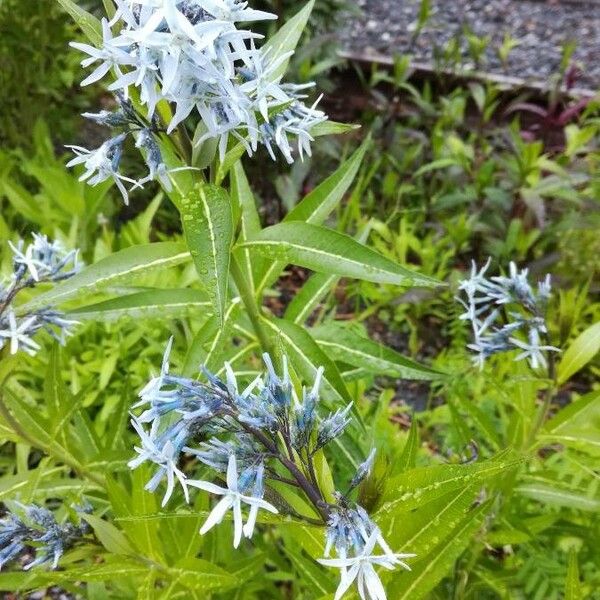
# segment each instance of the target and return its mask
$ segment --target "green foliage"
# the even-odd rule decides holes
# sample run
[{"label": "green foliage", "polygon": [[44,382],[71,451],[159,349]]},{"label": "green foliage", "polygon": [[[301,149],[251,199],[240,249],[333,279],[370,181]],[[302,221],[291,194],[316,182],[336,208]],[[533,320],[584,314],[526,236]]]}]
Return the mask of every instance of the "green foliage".
[{"label": "green foliage", "polygon": [[0,120],[0,140],[4,147],[24,146],[29,143],[33,125],[40,116],[53,121],[57,137],[71,134],[76,117],[72,111],[83,104],[79,101],[70,101],[67,107],[63,105],[64,98],[70,95],[78,62],[76,54],[69,52],[68,43],[75,37],[76,29],[65,17],[59,7],[51,2],[22,2],[18,0],[4,0],[0,5],[0,59],[3,65],[0,74],[0,103],[3,108]]},{"label": "green foliage", "polygon": [[[81,249],[87,266],[80,273],[50,289],[28,292],[16,312],[52,304],[82,323],[64,349],[46,339],[38,357],[0,355],[0,500],[44,503],[65,520],[70,505],[88,501],[90,534],[63,555],[60,571],[1,571],[0,590],[22,593],[55,585],[88,598],[323,599],[333,595],[337,580],[314,561],[322,555],[325,528],[312,522],[318,515],[300,490],[279,484],[268,491],[291,515],[259,515],[260,534],[234,552],[226,532],[197,535],[210,507],[206,494],[195,494],[189,507],[178,491],[165,509],[144,486],[152,474],[144,467],[132,472],[127,467],[135,441],[127,421],[136,393],[158,369],[168,335],[176,339],[171,362],[192,377],[201,364],[220,375],[227,360],[243,382],[253,380],[265,350],[278,361],[287,354],[296,392],[324,367],[321,401],[333,410],[352,402],[356,424],[330,449],[315,456],[316,478],[329,498],[339,477],[349,478],[373,445],[379,448],[374,468],[358,490],[360,503],[370,511],[394,551],[417,553],[410,570],[382,575],[390,598],[592,598],[598,587],[600,396],[597,388],[600,306],[593,298],[596,257],[587,242],[597,243],[597,116],[593,109],[576,125],[570,125],[559,150],[522,138],[517,121],[507,124],[498,117],[499,90],[475,82],[442,95],[411,85],[400,63],[393,74],[372,73],[372,83],[385,82],[405,94],[407,113],[362,114],[362,127],[373,131],[356,150],[345,136],[336,141],[336,169],[304,195],[299,184],[280,223],[265,218],[266,185],[250,184],[241,160],[243,144],[231,145],[222,162],[206,146],[192,158],[165,135],[161,149],[173,168],[192,160],[200,170],[174,173],[174,190],[142,201],[139,213],[116,208],[109,186],[86,187],[57,158],[46,126],[40,120],[33,129],[33,148],[0,155],[1,238],[16,239],[21,231],[39,230]],[[467,332],[452,297],[470,259],[482,262],[488,254],[501,266],[509,260],[530,264],[536,273],[552,268],[560,288],[550,305],[549,336],[564,350],[547,372],[534,371],[508,354],[496,356],[479,372],[470,363]],[[276,56],[296,48],[314,3],[308,3],[269,40]],[[97,35],[97,21],[74,2],[58,0],[89,37]],[[295,271],[304,275],[281,306],[276,304]],[[349,127],[327,122],[316,135],[350,133]],[[180,466],[190,475],[203,477],[203,467],[191,462]],[[4,244],[0,250],[2,272],[10,272],[9,255]],[[484,43],[471,38],[471,53],[480,56]],[[428,20],[429,2],[421,3],[421,21]],[[502,50],[505,61],[514,41],[507,39]]]}]

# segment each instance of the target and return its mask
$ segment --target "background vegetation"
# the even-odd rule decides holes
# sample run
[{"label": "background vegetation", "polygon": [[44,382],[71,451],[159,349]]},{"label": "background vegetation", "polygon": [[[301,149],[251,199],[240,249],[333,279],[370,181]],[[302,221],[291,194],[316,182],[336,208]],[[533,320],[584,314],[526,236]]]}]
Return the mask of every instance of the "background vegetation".
[{"label": "background vegetation", "polygon": [[[336,363],[348,393],[368,426],[366,436],[354,431],[346,436],[359,453],[378,446],[375,470],[359,490],[361,501],[374,513],[394,550],[417,553],[410,573],[395,574],[385,581],[390,598],[520,599],[599,598],[600,421],[598,268],[600,213],[600,104],[596,98],[580,104],[558,89],[538,98],[502,93],[495,85],[480,81],[414,80],[406,57],[389,70],[344,64],[335,55],[331,32],[341,10],[352,10],[336,0],[321,1],[291,66],[300,81],[316,78],[327,94],[323,104],[332,119],[361,124],[360,131],[318,139],[313,157],[290,168],[269,163],[260,155],[244,162],[263,226],[278,222],[362,144],[356,177],[327,221],[329,227],[350,234],[394,262],[446,283],[446,287],[401,289],[394,285],[336,278],[307,314],[302,313],[311,271],[290,265],[266,295],[264,307],[271,315],[292,317],[310,329],[325,356]],[[199,494],[192,511],[158,509],[158,499],[142,489],[149,473],[125,468],[135,441],[126,419],[137,392],[158,368],[168,336],[176,336],[172,363],[179,369],[204,360],[216,369],[227,358],[236,357],[238,370],[249,377],[260,365],[242,320],[218,332],[193,304],[168,312],[93,305],[116,295],[153,288],[202,290],[192,263],[89,293],[84,311],[76,301],[69,305],[84,323],[61,349],[48,336],[38,356],[0,354],[3,408],[0,414],[0,501],[44,504],[64,520],[74,504],[90,501],[96,510],[89,542],[68,551],[59,571],[1,571],[0,590],[21,594],[56,586],[84,598],[332,598],[337,583],[312,560],[322,552],[323,531],[295,522],[268,528],[237,553],[231,549],[228,535],[196,535],[209,501]],[[0,4],[0,208],[0,273],[11,274],[11,254],[7,244],[38,231],[80,250],[84,262],[90,265],[121,250],[153,242],[183,240],[177,209],[157,187],[148,186],[126,207],[110,184],[91,188],[78,181],[78,173],[66,169],[66,142],[97,146],[105,132],[83,123],[78,114],[94,105],[111,105],[101,89],[79,90],[79,57],[66,43],[82,35],[56,3],[6,0]],[[512,353],[494,355],[481,371],[472,363],[469,325],[458,318],[463,309],[455,300],[459,280],[466,277],[473,261],[482,266],[490,256],[494,275],[507,270],[509,260],[529,269],[533,283],[551,272],[554,288],[548,314],[549,338],[561,349],[555,374],[533,370]],[[444,376],[412,378],[403,357],[417,361]],[[286,20],[299,9],[295,2],[265,1]],[[329,457],[335,476],[351,477],[342,461]],[[541,424],[537,416],[546,397],[550,408]],[[80,3],[95,13],[102,3]],[[546,111],[529,111],[530,102]],[[137,157],[125,157],[135,169]]]}]

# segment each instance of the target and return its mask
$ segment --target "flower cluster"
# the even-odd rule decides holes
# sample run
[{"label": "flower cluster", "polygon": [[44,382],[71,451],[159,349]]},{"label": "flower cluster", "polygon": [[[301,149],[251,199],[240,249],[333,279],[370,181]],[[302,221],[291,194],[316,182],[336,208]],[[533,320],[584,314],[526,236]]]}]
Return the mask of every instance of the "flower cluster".
[{"label": "flower cluster", "polygon": [[[222,521],[229,509],[233,512],[234,547],[238,546],[242,538],[252,536],[260,508],[275,514],[287,508],[275,491],[267,486],[269,480],[292,485],[303,492],[312,504],[327,532],[324,565],[341,568],[341,581],[336,598],[340,598],[356,579],[361,597],[384,600],[385,593],[374,567],[378,565],[391,570],[398,565],[409,568],[401,559],[414,555],[393,553],[367,512],[348,496],[370,473],[375,455],[374,450],[358,468],[346,493],[337,492],[327,499],[320,485],[314,464],[315,454],[344,431],[350,422],[350,406],[321,418],[319,414],[319,391],[324,369],[318,369],[313,385],[298,397],[292,385],[286,358],[281,359],[281,373],[276,369],[270,356],[263,355],[267,371],[242,389],[230,365],[225,363],[223,379],[205,370],[205,382],[169,373],[170,340],[165,353],[161,370],[140,392],[140,401],[133,407],[145,409],[131,421],[140,438],[137,455],[129,464],[132,469],[147,461],[158,467],[145,488],[152,491],[166,478],[163,507],[170,498],[178,480],[189,503],[189,487],[205,490],[221,497],[199,532],[203,534]],[[191,456],[212,469],[224,485],[193,478],[181,469],[183,455]],[[333,548],[339,558],[327,558]],[[380,546],[382,554],[374,555],[375,546]],[[244,506],[249,510],[244,524]]]},{"label": "flower cluster", "polygon": [[33,242],[26,247],[22,239],[15,245],[9,242],[13,255],[13,272],[6,286],[0,282],[0,350],[8,342],[11,354],[15,354],[20,348],[33,356],[41,348],[33,338],[40,330],[45,330],[60,342],[64,344],[65,337],[70,334],[70,327],[77,323],[68,319],[60,312],[47,307],[20,314],[13,304],[18,293],[24,289],[33,287],[40,283],[47,282],[57,283],[74,275],[79,269],[78,250],[66,251],[58,241],[50,242],[45,235],[33,233]]},{"label": "flower cluster", "polygon": [[509,276],[485,277],[491,261],[489,260],[480,271],[473,262],[470,278],[462,281],[459,288],[466,295],[466,300],[457,298],[466,310],[460,318],[471,322],[475,341],[467,347],[478,353],[474,361],[482,367],[486,359],[493,354],[514,350],[521,350],[514,360],[528,359],[532,368],[547,367],[547,361],[544,353],[550,351],[559,351],[559,349],[542,343],[542,338],[547,336],[545,316],[551,292],[551,284],[549,275],[533,289],[528,280],[528,269],[519,270],[512,261],[509,266]]},{"label": "flower cluster", "polygon": [[[163,163],[157,139],[160,132],[171,133],[194,112],[202,121],[206,132],[196,142],[218,137],[221,158],[225,155],[230,135],[242,143],[251,155],[261,143],[275,160],[274,146],[278,148],[289,163],[293,162],[295,151],[302,158],[304,153],[310,154],[311,128],[327,118],[324,113],[303,103],[305,89],[313,84],[299,85],[281,83],[283,65],[291,54],[276,55],[268,49],[256,49],[254,40],[262,36],[236,27],[236,23],[276,18],[273,14],[250,9],[242,0],[114,0],[117,9],[111,21],[103,20],[103,40],[100,48],[79,42],[71,45],[89,56],[82,61],[84,68],[95,64],[95,70],[81,83],[88,86],[112,72],[114,80],[107,89],[117,93],[121,106],[118,111],[83,115],[100,123],[125,130],[94,150],[75,147],[77,156],[70,164],[84,163],[86,169],[83,178],[93,185],[112,177],[127,200],[127,192],[123,182],[131,182],[135,187],[155,178],[168,186],[168,170]],[[144,149],[149,172],[145,179],[136,182],[120,174],[118,170],[124,140],[129,132],[137,138],[137,146]],[[131,105],[124,109],[122,100],[131,97],[133,87],[146,111],[144,118],[131,113]],[[175,108],[168,123],[159,124],[156,105],[163,100]]]},{"label": "flower cluster", "polygon": [[[56,568],[61,557],[65,551],[91,531],[86,521],[81,521],[76,525],[70,522],[59,524],[56,520],[54,514],[44,507],[14,503],[16,510],[8,512],[4,518],[0,519],[0,568],[19,557],[30,546],[35,546],[35,559],[22,567],[27,570],[39,565],[50,564],[52,569]],[[79,512],[90,512],[91,507],[79,508]]]}]

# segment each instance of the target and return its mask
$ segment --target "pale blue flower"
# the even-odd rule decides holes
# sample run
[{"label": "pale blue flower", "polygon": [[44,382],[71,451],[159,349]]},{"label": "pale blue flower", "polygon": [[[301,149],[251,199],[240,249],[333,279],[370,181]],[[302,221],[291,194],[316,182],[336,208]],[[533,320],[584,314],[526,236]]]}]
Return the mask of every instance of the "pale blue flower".
[{"label": "pale blue flower", "polygon": [[[261,508],[272,513],[279,513],[275,507],[261,498],[247,495],[240,490],[238,483],[238,472],[235,454],[231,454],[229,458],[226,481],[227,489],[212,483],[200,480],[188,480],[188,485],[222,496],[221,500],[217,503],[200,529],[200,533],[204,534],[221,522],[228,511],[232,509],[234,525],[234,538],[233,543],[234,549],[238,547],[244,532],[242,509],[242,503],[246,504],[257,509]],[[252,535],[256,515],[252,512],[252,520],[247,521],[252,524],[246,531],[247,538]]]},{"label": "pale blue flower", "polygon": [[122,175],[118,171],[122,153],[122,145],[126,138],[126,134],[121,134],[103,143],[99,148],[91,150],[78,146],[66,146],[73,150],[77,156],[67,163],[67,167],[72,167],[81,164],[85,166],[85,171],[78,180],[85,181],[90,185],[95,186],[111,178],[116,184],[123,197],[125,204],[128,204],[128,192],[122,182],[125,181],[136,185],[140,185],[138,181]]},{"label": "pale blue flower", "polygon": [[[466,309],[459,319],[471,321],[474,340],[467,347],[476,352],[475,362],[482,368],[487,358],[498,353],[519,349],[526,350],[518,355],[515,360],[528,359],[532,368],[546,367],[547,363],[544,352],[560,350],[552,345],[540,345],[540,333],[546,333],[545,314],[551,291],[550,275],[537,285],[537,294],[528,281],[528,269],[519,270],[514,262],[510,263],[508,276],[485,277],[490,264],[489,260],[479,272],[473,262],[470,277],[460,283],[459,289],[466,294],[466,300],[457,298]],[[527,336],[528,343],[515,334],[520,332]],[[519,307],[519,311],[509,310],[509,307]]]},{"label": "pale blue flower", "polygon": [[351,403],[343,409],[339,409],[334,413],[331,414],[319,424],[318,428],[316,448],[321,448],[340,435],[341,435],[347,426],[351,422],[351,418],[348,415],[352,407],[352,403]]},{"label": "pale blue flower", "polygon": [[[14,511],[9,511],[7,515],[0,520],[0,569],[7,563],[19,557],[28,546],[35,546],[35,559],[22,568],[27,571],[37,566],[47,564],[53,569],[57,568],[59,561],[65,550],[71,547],[85,535],[89,532],[89,526],[83,520],[78,526],[71,523],[58,524],[52,512],[43,507],[35,505],[25,505],[15,502],[19,515]],[[89,512],[87,507],[78,512]]]},{"label": "pale blue flower", "polygon": [[334,600],[340,600],[356,580],[360,597],[364,600],[387,600],[385,590],[375,570],[375,566],[380,566],[388,570],[392,570],[398,565],[410,571],[410,568],[403,559],[414,557],[414,554],[403,554],[387,551],[382,555],[373,555],[375,546],[381,538],[380,531],[376,527],[366,540],[363,548],[356,555],[330,559],[328,558],[318,559],[319,563],[325,566],[341,569],[341,579],[335,595]]},{"label": "pale blue flower", "polygon": [[[310,155],[313,138],[310,129],[327,118],[322,111],[304,105],[300,91],[308,87],[281,83],[280,67],[289,59],[290,52],[274,57],[274,53],[254,47],[254,40],[263,36],[236,27],[236,23],[275,18],[272,14],[248,8],[247,3],[234,0],[116,0],[116,12],[111,22],[103,20],[103,40],[101,49],[77,42],[72,45],[90,56],[81,63],[86,67],[99,63],[83,84],[93,83],[111,72],[117,77],[107,88],[127,97],[131,86],[138,87],[141,103],[146,106],[151,133],[138,135],[138,145],[145,148],[150,175],[137,182],[118,174],[119,136],[97,150],[74,148],[78,156],[70,165],[85,163],[86,169],[83,179],[93,185],[110,178],[114,179],[125,200],[128,196],[122,181],[129,181],[137,188],[144,182],[156,179],[169,191],[171,186],[167,168],[160,158],[154,136],[160,128],[153,122],[157,102],[164,101],[175,106],[174,115],[166,125],[169,134],[196,111],[205,125],[206,133],[197,140],[198,145],[211,138],[217,138],[219,155],[223,160],[231,136],[242,143],[250,155],[256,151],[258,144],[264,145],[274,160],[277,148],[290,164],[298,156]],[[124,135],[137,133],[144,125],[122,122],[119,115],[87,113],[88,117],[113,126],[129,128]],[[118,35],[113,35],[113,28],[118,28]]]},{"label": "pale blue flower", "polygon": [[169,435],[158,435],[158,421],[154,422],[149,432],[145,431],[143,425],[133,416],[131,422],[140,438],[141,445],[134,448],[138,456],[127,463],[132,470],[147,461],[159,466],[157,470],[145,487],[149,491],[155,491],[162,479],[166,477],[167,481],[167,486],[162,502],[163,508],[173,493],[176,479],[180,482],[187,503],[189,501],[188,482],[184,473],[176,466],[181,450],[185,443],[185,435],[178,440],[172,440]]},{"label": "pale blue flower", "polygon": [[0,347],[1,349],[8,340],[10,343],[10,353],[14,355],[20,348],[32,356],[42,347],[31,338],[39,330],[39,322],[36,315],[29,316],[19,320],[11,308],[5,317],[0,317]]}]

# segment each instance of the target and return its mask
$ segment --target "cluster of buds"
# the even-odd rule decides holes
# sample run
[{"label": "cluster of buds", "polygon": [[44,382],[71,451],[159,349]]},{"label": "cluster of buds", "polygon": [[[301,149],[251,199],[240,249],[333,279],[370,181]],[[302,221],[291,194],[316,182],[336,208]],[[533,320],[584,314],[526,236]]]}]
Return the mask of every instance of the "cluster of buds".
[{"label": "cluster of buds", "polygon": [[[163,507],[170,498],[178,480],[189,503],[189,487],[204,490],[221,497],[199,532],[203,534],[222,521],[229,509],[233,511],[234,547],[239,545],[243,537],[252,537],[260,508],[273,513],[290,511],[275,491],[268,487],[269,480],[294,486],[305,494],[320,518],[314,521],[327,527],[326,552],[322,564],[340,569],[342,577],[336,598],[340,598],[355,580],[363,597],[385,600],[383,587],[374,567],[378,565],[391,569],[398,565],[409,568],[401,559],[414,555],[393,553],[366,511],[350,498],[350,494],[370,473],[374,459],[374,451],[358,469],[346,493],[335,492],[333,498],[325,496],[316,473],[315,454],[343,432],[350,422],[350,406],[321,418],[319,414],[319,391],[323,370],[319,369],[311,389],[304,389],[300,399],[292,386],[285,357],[282,361],[282,372],[278,374],[268,354],[263,356],[267,371],[241,390],[230,364],[225,364],[226,377],[222,379],[204,370],[205,381],[170,374],[168,361],[172,342],[168,343],[160,373],[140,391],[140,401],[133,407],[145,409],[131,421],[142,442],[135,449],[138,455],[128,464],[132,469],[147,461],[158,467],[145,488],[153,492],[166,479]],[[215,471],[215,475],[224,485],[189,477],[180,467],[182,455],[192,456]],[[332,548],[337,552],[338,558],[328,558]],[[374,555],[375,546],[381,547],[382,554]],[[245,524],[243,511],[244,505],[248,510]]]},{"label": "cluster of buds", "polygon": [[[112,73],[115,79],[107,88],[120,96],[122,108],[118,111],[83,115],[107,125],[127,128],[137,139],[137,146],[144,149],[150,174],[138,182],[118,173],[125,133],[118,134],[95,150],[74,147],[78,155],[70,164],[84,163],[86,171],[82,177],[92,185],[113,178],[127,201],[126,181],[138,186],[149,180],[158,179],[165,185],[169,172],[162,161],[157,140],[158,132],[170,133],[194,113],[203,121],[205,132],[196,142],[217,138],[221,157],[225,155],[230,135],[242,143],[251,155],[261,143],[275,160],[274,146],[278,148],[289,163],[293,162],[295,152],[301,157],[311,152],[311,127],[327,119],[324,113],[303,103],[305,89],[313,84],[299,85],[281,83],[283,65],[291,53],[276,56],[268,50],[257,49],[254,42],[260,35],[236,27],[236,23],[276,18],[273,14],[248,8],[247,3],[239,0],[115,0],[116,11],[112,19],[103,21],[103,40],[101,48],[74,42],[73,47],[89,55],[82,63],[85,68],[97,62],[95,70],[81,84],[89,85]],[[146,110],[145,116],[135,116],[123,109],[123,98],[130,98],[132,88],[136,88],[138,97]],[[169,121],[159,127],[156,112],[157,104],[164,100],[176,109]]]},{"label": "cluster of buds", "polygon": [[[59,524],[53,513],[46,508],[34,505],[24,505],[14,501],[15,509],[7,513],[0,521],[0,568],[23,555],[28,548],[35,547],[35,559],[24,566],[24,570],[28,570],[39,565],[49,565],[54,569],[58,566],[58,562],[65,551],[79,541],[90,532],[89,525],[84,521],[74,524],[70,522]],[[91,511],[91,507],[76,508],[78,512],[88,513]]]},{"label": "cluster of buds", "polygon": [[528,280],[528,269],[519,270],[513,261],[509,266],[509,275],[486,278],[486,273],[490,265],[491,259],[479,271],[473,262],[470,278],[461,282],[459,289],[464,292],[466,299],[457,298],[466,310],[460,318],[471,322],[474,340],[468,347],[478,353],[474,360],[481,368],[488,357],[498,353],[516,350],[520,351],[515,360],[528,359],[532,368],[547,367],[545,352],[560,350],[556,347],[543,344],[541,339],[547,336],[545,316],[551,292],[551,284],[549,275],[537,285],[537,290],[533,289]]},{"label": "cluster of buds", "polygon": [[44,330],[61,343],[64,343],[66,336],[70,334],[70,328],[77,322],[65,318],[64,314],[48,307],[22,313],[14,305],[15,298],[23,290],[47,282],[57,283],[72,276],[79,270],[78,250],[66,251],[58,241],[50,242],[46,236],[34,233],[32,243],[26,246],[21,239],[17,245],[8,242],[13,254],[13,272],[7,284],[0,283],[0,349],[8,343],[12,355],[20,349],[34,356],[41,347],[33,338],[40,330]]}]

